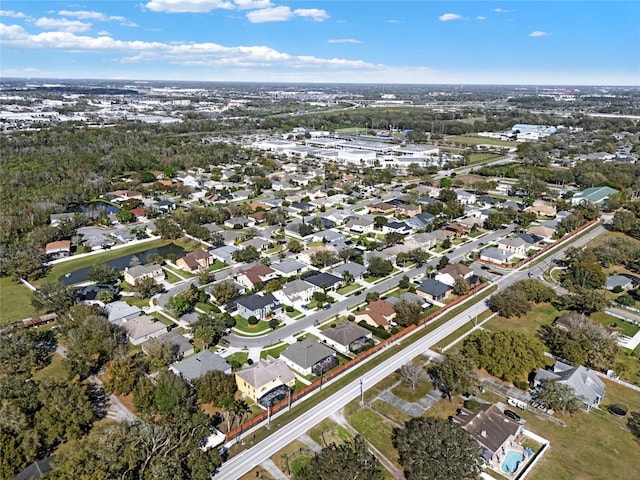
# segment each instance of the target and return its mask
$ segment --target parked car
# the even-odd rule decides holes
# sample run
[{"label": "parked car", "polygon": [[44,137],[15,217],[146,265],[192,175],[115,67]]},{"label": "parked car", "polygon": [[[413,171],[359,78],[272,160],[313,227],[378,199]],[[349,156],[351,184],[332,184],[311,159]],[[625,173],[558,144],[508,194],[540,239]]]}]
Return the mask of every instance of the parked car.
[{"label": "parked car", "polygon": [[506,416],[517,422],[519,422],[521,421],[521,417],[515,412],[511,410],[507,409],[503,412],[505,416]]}]

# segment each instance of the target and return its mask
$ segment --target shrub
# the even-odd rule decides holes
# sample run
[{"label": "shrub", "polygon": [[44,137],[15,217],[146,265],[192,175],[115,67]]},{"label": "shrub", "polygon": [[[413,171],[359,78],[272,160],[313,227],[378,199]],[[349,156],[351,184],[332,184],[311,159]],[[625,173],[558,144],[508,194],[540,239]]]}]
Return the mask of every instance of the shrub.
[{"label": "shrub", "polygon": [[252,316],[247,319],[249,325],[254,325],[258,324],[259,320],[254,316]]},{"label": "shrub", "polygon": [[470,409],[468,410],[473,410],[481,406],[480,402],[474,399],[467,399],[469,400],[465,400],[463,404],[465,408]]},{"label": "shrub", "polygon": [[518,388],[522,390],[529,390],[530,386],[528,382],[526,381],[514,381],[513,384]]},{"label": "shrub", "polygon": [[294,307],[292,306],[287,305],[285,308],[286,311],[288,312],[292,312],[294,311]]},{"label": "shrub", "polygon": [[348,315],[347,320],[349,321],[353,321],[355,320],[355,316],[353,315]]}]

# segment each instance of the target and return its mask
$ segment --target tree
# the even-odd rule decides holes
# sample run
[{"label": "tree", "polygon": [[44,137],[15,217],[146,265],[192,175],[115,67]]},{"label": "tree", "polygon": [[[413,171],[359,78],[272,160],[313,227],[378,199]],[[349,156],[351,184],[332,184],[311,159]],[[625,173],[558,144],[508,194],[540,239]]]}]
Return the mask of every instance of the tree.
[{"label": "tree", "polygon": [[437,265],[437,270],[441,270],[443,269],[449,264],[450,260],[446,255],[441,257],[440,257],[439,261]]},{"label": "tree", "polygon": [[198,319],[193,326],[194,337],[200,341],[203,349],[208,349],[210,345],[217,343],[224,334],[227,328],[223,319],[217,316],[206,314],[199,314]]},{"label": "tree", "polygon": [[451,248],[452,244],[452,242],[450,238],[448,237],[442,242],[441,246],[444,250]]},{"label": "tree", "polygon": [[412,419],[405,423],[405,428],[394,428],[393,443],[399,454],[399,462],[402,466],[407,480],[447,480],[451,479],[464,480],[476,479],[480,470],[478,453],[478,444],[467,432],[458,425],[445,419],[431,417],[425,418],[420,417]]},{"label": "tree", "polygon": [[461,277],[457,279],[456,280],[453,287],[453,292],[454,294],[459,296],[464,295],[468,293],[470,289],[470,285],[468,280],[462,277]]},{"label": "tree", "polygon": [[391,261],[382,258],[377,256],[371,256],[369,259],[368,268],[368,272],[371,276],[376,277],[384,277],[390,274],[393,270],[393,265]]},{"label": "tree", "polygon": [[401,233],[397,232],[389,232],[384,235],[384,236],[383,244],[386,246],[390,246],[398,244],[403,242],[404,240],[405,235]]},{"label": "tree", "polygon": [[136,279],[135,283],[132,289],[135,292],[142,298],[150,298],[157,294],[162,292],[164,289],[162,285],[155,282],[153,278],[148,277],[146,278],[140,278]]},{"label": "tree", "polygon": [[135,383],[141,372],[140,366],[137,360],[132,356],[125,354],[120,354],[107,363],[104,369],[105,371],[103,379],[103,383],[105,388],[108,392],[120,395],[125,395],[129,393],[133,390]]},{"label": "tree", "polygon": [[640,439],[640,411],[631,411],[629,417],[627,420],[627,426],[633,435],[638,439]]},{"label": "tree", "polygon": [[418,267],[422,267],[426,263],[430,257],[429,253],[425,250],[421,248],[417,248],[409,252],[411,260],[416,263]]},{"label": "tree", "polygon": [[[0,246],[0,276],[10,276],[17,280],[23,279],[35,280],[44,276],[49,268],[45,266],[46,259],[39,249],[31,245],[25,244],[21,244],[9,247]],[[7,204],[2,206],[6,208]]]},{"label": "tree", "polygon": [[581,288],[593,290],[603,287],[606,283],[606,274],[600,265],[596,262],[580,261],[576,261],[570,265],[562,279],[563,286],[573,291]]},{"label": "tree", "polygon": [[380,215],[374,217],[374,222],[377,228],[380,228],[388,222],[387,218],[384,216]]},{"label": "tree", "polygon": [[146,344],[146,351],[147,355],[146,362],[150,370],[155,371],[172,363],[176,358],[176,353],[174,347],[170,342],[156,339],[155,338],[150,340]]},{"label": "tree", "polygon": [[198,277],[198,281],[201,286],[207,285],[215,280],[215,274],[212,272],[208,270],[203,270],[199,272]]},{"label": "tree", "polygon": [[500,212],[493,212],[488,215],[486,220],[485,220],[483,225],[485,229],[492,230],[497,230],[501,229],[505,225],[509,223],[509,219],[504,213]]},{"label": "tree", "polygon": [[545,349],[541,342],[534,336],[514,331],[500,331],[492,332],[484,330],[467,337],[464,342],[462,352],[465,356],[472,359],[478,367],[484,368],[493,375],[505,380],[512,382],[522,381],[531,371],[545,364],[544,353]]},{"label": "tree", "polygon": [[101,263],[92,267],[87,274],[87,279],[101,285],[114,285],[119,283],[120,277],[120,273],[110,266],[105,263]]},{"label": "tree", "polygon": [[402,365],[400,369],[400,376],[401,380],[409,386],[413,390],[415,390],[416,386],[425,380],[427,377],[425,370],[420,366],[415,365],[412,363],[407,363],[409,364]]},{"label": "tree", "polygon": [[287,244],[287,249],[291,252],[295,254],[297,254],[303,251],[304,250],[304,246],[299,240],[295,239],[290,239],[288,243]]},{"label": "tree", "polygon": [[473,364],[470,359],[458,353],[449,355],[441,362],[434,364],[427,370],[435,386],[451,400],[453,395],[467,392],[474,388],[477,382],[473,369]]},{"label": "tree", "polygon": [[523,292],[526,296],[527,300],[535,303],[550,302],[557,300],[557,295],[552,287],[537,279],[530,278],[517,281],[508,288],[512,290]]},{"label": "tree", "polygon": [[248,263],[256,261],[260,258],[260,254],[254,246],[250,245],[246,247],[238,250],[237,250],[232,253],[232,257],[235,261],[240,262]]},{"label": "tree", "polygon": [[532,307],[527,298],[526,293],[515,289],[509,288],[490,297],[489,303],[491,310],[506,318],[513,317],[521,317],[530,311]]},{"label": "tree", "polygon": [[155,221],[157,232],[163,239],[176,239],[182,237],[182,228],[178,224],[171,220],[164,218],[160,218]]},{"label": "tree", "polygon": [[298,225],[298,233],[301,237],[305,237],[309,235],[315,231],[314,227],[312,225],[304,223],[302,223]]},{"label": "tree", "polygon": [[212,293],[217,302],[221,305],[225,304],[230,301],[236,297],[238,293],[234,284],[230,281],[221,281],[213,285],[213,289]]},{"label": "tree", "polygon": [[548,409],[565,411],[569,413],[574,413],[583,405],[582,398],[577,395],[571,386],[555,381],[547,380],[543,380],[539,386],[533,391],[533,398]]},{"label": "tree", "polygon": [[374,456],[368,452],[365,440],[358,434],[356,437],[339,445],[331,444],[313,457],[306,466],[294,474],[294,480],[355,480],[359,479],[376,480],[381,480],[385,478]]},{"label": "tree", "polygon": [[47,331],[31,329],[19,323],[0,327],[0,371],[7,375],[29,374],[35,369],[41,369],[50,363],[52,351],[55,347],[55,336],[51,330]]},{"label": "tree", "polygon": [[274,317],[270,319],[268,323],[269,323],[269,327],[273,330],[274,330],[279,327],[280,321],[275,317]]},{"label": "tree", "polygon": [[166,306],[173,311],[174,315],[178,317],[190,312],[193,311],[194,306],[182,292],[181,292],[171,297],[167,302]]},{"label": "tree", "polygon": [[620,210],[615,213],[613,218],[612,225],[613,230],[625,233],[627,233],[633,230],[637,227],[638,223],[638,219],[634,213],[630,211],[626,210]]},{"label": "tree", "polygon": [[194,382],[197,394],[199,400],[205,403],[210,403],[218,407],[223,407],[227,398],[232,400],[237,390],[237,386],[234,377],[219,371],[214,370],[206,373]]},{"label": "tree", "polygon": [[403,276],[398,282],[398,287],[401,289],[408,289],[410,285],[410,280],[408,276],[404,275]]},{"label": "tree", "polygon": [[404,299],[400,299],[394,306],[394,310],[396,314],[394,321],[401,326],[406,327],[412,324],[417,324],[422,316],[422,308],[420,304],[414,301]]},{"label": "tree", "polygon": [[565,295],[558,299],[557,304],[563,309],[575,311],[584,314],[589,314],[601,311],[609,304],[608,298],[600,292],[595,290],[591,290],[586,288],[577,288],[575,293]]},{"label": "tree", "polygon": [[46,283],[32,293],[31,305],[38,310],[49,312],[54,312],[60,315],[66,313],[76,302],[76,296],[74,288],[65,286],[62,282]]},{"label": "tree", "polygon": [[90,314],[85,317],[75,316],[73,322],[66,326],[67,357],[73,372],[85,377],[96,371],[112,358],[116,350],[124,339],[123,331],[109,322],[104,316]]},{"label": "tree", "polygon": [[318,268],[323,268],[334,264],[339,261],[337,254],[331,251],[327,250],[320,250],[311,256],[312,265]]}]

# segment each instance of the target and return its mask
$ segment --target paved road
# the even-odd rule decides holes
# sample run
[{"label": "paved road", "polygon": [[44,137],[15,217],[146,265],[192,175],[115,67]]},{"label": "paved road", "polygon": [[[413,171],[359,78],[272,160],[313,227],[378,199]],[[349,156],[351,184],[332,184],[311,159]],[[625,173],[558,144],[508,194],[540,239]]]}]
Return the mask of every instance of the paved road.
[{"label": "paved road", "polygon": [[[331,308],[313,313],[306,317],[261,337],[251,338],[238,336],[231,334],[226,337],[231,346],[251,348],[262,347],[273,344],[305,329],[312,326],[317,322],[322,322],[336,315],[341,315],[347,310],[356,305],[364,302],[364,294],[349,297],[345,300],[333,304]],[[514,227],[510,227],[484,236],[479,239],[460,246],[452,252],[447,254],[452,263],[463,258],[470,251],[479,247],[481,243],[489,243],[510,233]],[[384,292],[396,286],[403,275],[412,277],[425,272],[428,266],[437,264],[440,258],[434,258],[421,267],[410,269],[367,289],[366,292]]]},{"label": "paved road", "polygon": [[[420,354],[425,353],[434,345],[489,308],[484,300],[470,306],[451,320],[384,362],[360,379],[352,382],[333,395],[283,427],[276,433],[251,448],[244,451],[225,462],[214,478],[234,480],[240,477],[287,445],[290,441],[305,432],[361,394],[361,389],[365,391]],[[498,279],[495,283],[502,289],[523,278],[528,278],[530,272],[539,267],[534,267],[513,271]],[[587,235],[574,242],[568,241],[555,248],[559,255],[570,246],[581,246],[604,231],[603,226],[598,226]],[[278,414],[271,421],[277,421]]]}]

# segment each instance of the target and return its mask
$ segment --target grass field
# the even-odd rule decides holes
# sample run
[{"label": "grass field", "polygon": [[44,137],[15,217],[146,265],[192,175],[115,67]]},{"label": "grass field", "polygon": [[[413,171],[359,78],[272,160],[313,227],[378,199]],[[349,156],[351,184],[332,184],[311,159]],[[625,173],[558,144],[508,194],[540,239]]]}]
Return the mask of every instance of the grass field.
[{"label": "grass field", "polygon": [[340,444],[352,438],[352,435],[343,427],[337,424],[333,421],[329,419],[325,419],[308,431],[309,436],[318,444],[323,447],[327,446],[333,443]]},{"label": "grass field", "polygon": [[248,324],[248,320],[238,315],[239,316],[234,317],[236,320],[236,324],[233,328],[234,331],[240,335],[244,334],[254,334],[265,333],[269,331],[270,329],[268,322],[260,320],[257,325],[251,326]]},{"label": "grass field", "polygon": [[409,421],[412,417],[400,409],[397,408],[380,399],[377,399],[371,404],[371,408],[378,412],[379,412],[401,425]]},{"label": "grass field", "polygon": [[31,304],[32,293],[28,288],[21,283],[16,282],[11,278],[5,277],[0,279],[0,324],[7,324],[19,321],[23,319],[32,317],[38,314],[36,310]]},{"label": "grass field", "polygon": [[348,420],[355,430],[361,434],[388,458],[392,462],[399,468],[401,468],[398,462],[398,454],[392,443],[392,439],[394,426],[388,421],[381,416],[370,409],[366,408],[358,408],[349,415]]},{"label": "grass field", "polygon": [[68,365],[64,359],[58,354],[54,353],[51,358],[51,363],[46,367],[36,372],[33,376],[34,380],[44,380],[63,381],[65,382],[69,380],[69,375],[70,373]]},{"label": "grass field", "polygon": [[398,397],[408,402],[415,402],[417,401],[426,395],[433,389],[433,385],[427,381],[421,381],[416,387],[414,391],[404,382],[400,382],[399,384],[392,388],[391,392]]},{"label": "grass field", "polygon": [[479,145],[483,144],[508,147],[513,147],[517,145],[512,142],[489,138],[473,136],[450,136],[445,138],[445,142],[449,143],[471,145]]},{"label": "grass field", "polygon": [[120,257],[145,251],[150,249],[157,248],[170,244],[172,240],[165,240],[159,239],[122,248],[114,249],[80,258],[74,259],[54,265],[46,276],[35,283],[41,284],[50,283],[57,281],[59,277],[66,274],[82,268],[89,267],[112,260]]}]

